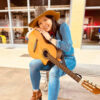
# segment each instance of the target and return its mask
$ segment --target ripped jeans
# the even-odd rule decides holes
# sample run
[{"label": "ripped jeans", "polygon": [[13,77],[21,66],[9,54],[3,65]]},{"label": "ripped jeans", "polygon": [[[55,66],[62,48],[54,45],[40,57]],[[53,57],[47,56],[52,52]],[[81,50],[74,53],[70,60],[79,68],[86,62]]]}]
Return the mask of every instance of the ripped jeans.
[{"label": "ripped jeans", "polygon": [[[60,84],[59,78],[64,75],[66,74],[59,68],[55,65],[52,67],[51,67],[48,65],[42,65],[44,64],[40,61],[42,60],[36,59],[34,60],[32,60],[29,65],[30,67],[29,66],[30,72],[30,77],[32,85],[33,90],[39,89],[41,76],[40,74],[40,70],[48,70],[46,71],[50,70],[49,72],[49,76],[48,91],[48,100],[57,100],[58,94],[59,94]],[[67,66],[70,70],[73,70],[74,69],[76,65],[76,61],[74,57],[70,59],[65,58],[65,62]]]}]

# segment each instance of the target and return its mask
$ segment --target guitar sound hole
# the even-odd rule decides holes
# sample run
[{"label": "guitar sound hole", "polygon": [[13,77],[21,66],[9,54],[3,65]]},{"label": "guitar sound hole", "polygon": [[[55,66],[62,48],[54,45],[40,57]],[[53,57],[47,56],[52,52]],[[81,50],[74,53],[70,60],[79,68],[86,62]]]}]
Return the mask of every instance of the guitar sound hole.
[{"label": "guitar sound hole", "polygon": [[44,50],[43,53],[44,57],[48,57],[47,56],[48,51]]}]

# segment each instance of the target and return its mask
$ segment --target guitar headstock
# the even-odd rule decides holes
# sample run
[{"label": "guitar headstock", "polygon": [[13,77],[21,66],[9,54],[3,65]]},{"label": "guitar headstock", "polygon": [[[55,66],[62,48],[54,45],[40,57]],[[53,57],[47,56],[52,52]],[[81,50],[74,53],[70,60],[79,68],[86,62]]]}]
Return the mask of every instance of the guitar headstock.
[{"label": "guitar headstock", "polygon": [[89,82],[89,81],[84,80],[81,85],[85,88],[91,92],[95,94],[100,94],[100,88],[95,85],[92,85],[94,84]]}]

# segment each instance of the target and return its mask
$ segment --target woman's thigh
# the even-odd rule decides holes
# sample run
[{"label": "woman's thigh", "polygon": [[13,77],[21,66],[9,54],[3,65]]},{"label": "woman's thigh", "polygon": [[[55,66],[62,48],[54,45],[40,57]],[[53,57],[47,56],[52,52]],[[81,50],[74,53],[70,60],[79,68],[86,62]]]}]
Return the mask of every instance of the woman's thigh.
[{"label": "woman's thigh", "polygon": [[73,70],[74,69],[76,65],[76,61],[75,57],[67,57],[69,58],[65,58],[65,62],[67,67],[69,70]]},{"label": "woman's thigh", "polygon": [[63,70],[58,67],[59,66],[54,65],[51,69],[49,73],[49,76],[53,77],[51,76],[59,78],[60,77],[64,75],[65,74]]},{"label": "woman's thigh", "polygon": [[50,66],[46,65],[43,65],[42,61],[38,59],[35,59],[31,61],[29,65],[31,70],[32,68],[38,70],[50,70]]}]

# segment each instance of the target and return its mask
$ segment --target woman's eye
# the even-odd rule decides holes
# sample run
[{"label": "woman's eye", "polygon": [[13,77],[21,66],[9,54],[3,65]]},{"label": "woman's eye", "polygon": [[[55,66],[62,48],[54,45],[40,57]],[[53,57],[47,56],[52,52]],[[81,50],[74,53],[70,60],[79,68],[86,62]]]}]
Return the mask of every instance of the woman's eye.
[{"label": "woman's eye", "polygon": [[42,23],[39,23],[40,26]]},{"label": "woman's eye", "polygon": [[44,19],[44,21],[47,21],[47,19]]}]

